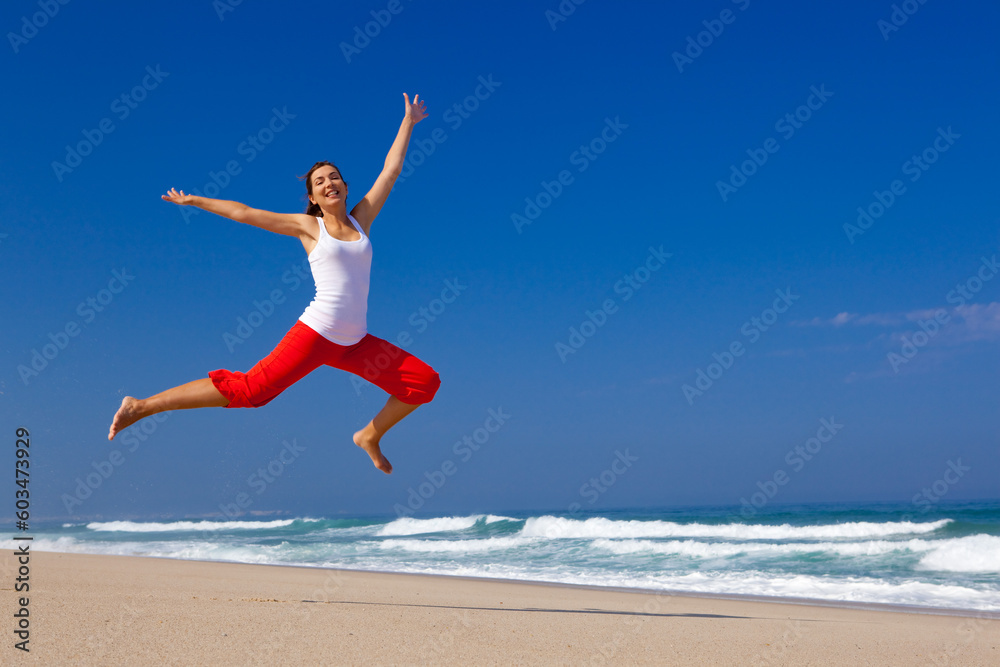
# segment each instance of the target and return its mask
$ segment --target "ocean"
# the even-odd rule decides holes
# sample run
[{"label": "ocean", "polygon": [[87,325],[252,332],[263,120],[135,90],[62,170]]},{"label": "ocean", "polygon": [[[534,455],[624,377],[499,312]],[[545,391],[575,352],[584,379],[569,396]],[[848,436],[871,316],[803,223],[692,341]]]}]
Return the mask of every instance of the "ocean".
[{"label": "ocean", "polygon": [[1000,501],[941,504],[935,507],[889,504],[770,506],[746,519],[737,508],[691,508],[568,513],[524,512],[426,517],[336,518],[308,517],[256,520],[99,521],[34,526],[33,550],[303,566],[373,571],[451,575],[730,596],[758,596],[836,602],[875,603],[978,612],[1000,612]]}]

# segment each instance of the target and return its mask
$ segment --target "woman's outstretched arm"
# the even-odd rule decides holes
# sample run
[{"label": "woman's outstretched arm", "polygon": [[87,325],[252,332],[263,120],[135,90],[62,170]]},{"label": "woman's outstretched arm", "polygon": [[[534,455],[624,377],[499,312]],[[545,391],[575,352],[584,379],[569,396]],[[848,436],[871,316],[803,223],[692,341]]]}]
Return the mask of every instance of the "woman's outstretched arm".
[{"label": "woman's outstretched arm", "polygon": [[236,201],[222,200],[187,194],[172,188],[162,199],[181,205],[191,205],[241,223],[253,225],[279,234],[300,237],[306,229],[306,225],[315,223],[310,216],[303,214],[281,214],[252,208]]},{"label": "woman's outstretched arm", "polygon": [[419,101],[419,95],[415,95],[412,105],[407,94],[403,92],[405,104],[404,118],[394,141],[385,160],[383,169],[372,188],[358,204],[352,209],[351,213],[362,227],[367,236],[372,224],[385,202],[394,184],[402,169],[413,126],[428,116],[423,101]]}]

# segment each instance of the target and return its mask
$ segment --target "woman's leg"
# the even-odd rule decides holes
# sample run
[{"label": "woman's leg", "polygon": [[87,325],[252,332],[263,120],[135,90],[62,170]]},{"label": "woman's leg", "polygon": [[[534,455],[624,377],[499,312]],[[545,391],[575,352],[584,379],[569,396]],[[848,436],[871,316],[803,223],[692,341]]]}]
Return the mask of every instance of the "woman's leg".
[{"label": "woman's leg", "polygon": [[146,399],[139,399],[129,396],[125,397],[113,420],[109,433],[109,440],[113,439],[118,432],[143,418],[163,411],[207,407],[225,407],[230,401],[217,390],[210,378],[203,378],[167,390]]},{"label": "woman's leg", "polygon": [[245,373],[221,369],[209,372],[209,377],[178,386],[146,399],[124,398],[109,430],[109,440],[123,429],[143,418],[163,411],[205,407],[222,407],[235,408],[263,406],[324,362],[326,346],[331,344],[298,320],[270,354]]},{"label": "woman's leg", "polygon": [[391,473],[392,466],[382,453],[380,447],[380,440],[385,433],[421,405],[432,400],[440,384],[440,377],[431,367],[413,355],[386,341],[369,334],[355,346],[351,346],[336,364],[328,364],[356,374],[378,386],[391,395],[384,407],[365,427],[354,434],[354,442],[368,453],[376,467],[386,473]]},{"label": "woman's leg", "polygon": [[356,432],[353,437],[354,442],[368,453],[377,468],[388,474],[392,472],[392,466],[382,453],[380,447],[381,437],[391,428],[417,408],[420,404],[405,404],[394,396],[390,396],[382,410],[362,429]]}]

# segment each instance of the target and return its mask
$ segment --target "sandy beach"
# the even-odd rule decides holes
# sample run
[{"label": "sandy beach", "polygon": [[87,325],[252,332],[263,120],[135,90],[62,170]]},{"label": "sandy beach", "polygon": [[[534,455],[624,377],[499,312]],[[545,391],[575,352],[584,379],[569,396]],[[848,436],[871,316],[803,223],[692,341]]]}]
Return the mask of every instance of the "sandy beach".
[{"label": "sandy beach", "polygon": [[974,617],[629,592],[473,579],[131,557],[34,552],[31,556],[29,654],[15,649],[13,610],[18,608],[11,567],[4,568],[3,607],[8,626],[0,655],[2,664],[89,665],[144,664],[199,665],[286,664],[624,664],[703,665],[1000,665],[1000,620]]}]

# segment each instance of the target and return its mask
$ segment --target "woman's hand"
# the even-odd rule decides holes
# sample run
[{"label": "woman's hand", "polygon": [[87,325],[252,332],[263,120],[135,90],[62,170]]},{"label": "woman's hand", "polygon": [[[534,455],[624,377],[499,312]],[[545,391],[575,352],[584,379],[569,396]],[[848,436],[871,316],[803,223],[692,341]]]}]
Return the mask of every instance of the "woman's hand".
[{"label": "woman's hand", "polygon": [[409,119],[415,124],[427,117],[427,114],[425,110],[425,104],[423,101],[419,101],[419,95],[415,95],[412,105],[410,102],[408,95],[404,92],[405,108],[405,118]]},{"label": "woman's hand", "polygon": [[160,196],[163,200],[172,202],[181,205],[192,205],[195,199],[195,195],[186,195],[182,190],[178,192],[175,188],[171,188],[166,195]]}]

